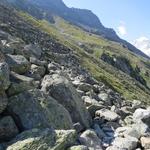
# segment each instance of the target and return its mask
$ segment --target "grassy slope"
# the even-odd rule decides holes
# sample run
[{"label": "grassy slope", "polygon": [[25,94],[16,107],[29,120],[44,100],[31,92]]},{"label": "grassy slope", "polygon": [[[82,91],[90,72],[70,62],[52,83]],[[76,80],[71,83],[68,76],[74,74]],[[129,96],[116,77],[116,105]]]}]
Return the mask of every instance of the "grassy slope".
[{"label": "grassy slope", "polygon": [[[99,36],[92,34],[88,33],[77,27],[73,25],[72,25],[58,17],[55,18],[56,22],[55,25],[47,22],[43,20],[41,21],[37,20],[26,14],[22,13],[19,14],[35,26],[42,29],[43,30],[48,33],[54,38],[55,38],[61,43],[67,46],[72,49],[73,49],[74,53],[80,58],[81,65],[90,71],[90,72],[95,78],[104,82],[110,86],[123,95],[126,99],[130,100],[137,99],[147,103],[150,103],[150,91],[147,89],[142,85],[133,79],[131,77],[109,65],[98,59],[103,52],[107,52],[111,54],[115,54],[121,56],[127,57],[130,61],[133,67],[137,65],[141,68],[142,72],[141,73],[145,79],[146,79],[148,84],[150,84],[150,78],[146,77],[145,75],[145,71],[148,71],[150,74],[150,68],[143,63],[147,61],[144,58],[137,56],[124,47],[118,43],[109,41]],[[90,54],[85,51],[87,49],[93,51],[93,52],[94,53]],[[81,48],[81,44],[85,46]]]}]

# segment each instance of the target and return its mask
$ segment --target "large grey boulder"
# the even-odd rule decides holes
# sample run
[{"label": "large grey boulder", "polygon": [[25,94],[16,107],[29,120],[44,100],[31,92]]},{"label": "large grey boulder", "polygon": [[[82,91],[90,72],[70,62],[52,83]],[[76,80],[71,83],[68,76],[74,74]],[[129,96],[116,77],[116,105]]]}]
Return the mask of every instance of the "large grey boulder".
[{"label": "large grey boulder", "polygon": [[9,72],[9,67],[7,63],[3,62],[4,63],[0,63],[0,91],[8,89],[9,85],[10,85],[9,76],[10,70]]},{"label": "large grey boulder", "polygon": [[42,92],[39,90],[30,90],[19,94],[19,95],[14,96],[9,99],[8,109],[12,111],[16,115],[19,117],[23,127],[25,129],[40,128],[51,127],[51,126],[55,128],[56,129],[69,129],[73,128],[73,126],[71,118],[68,112],[62,105],[57,103],[54,99],[46,95]]},{"label": "large grey boulder", "polygon": [[0,92],[0,113],[2,113],[6,108],[8,103],[8,99],[5,93],[6,92]]},{"label": "large grey boulder", "polygon": [[79,140],[81,144],[86,146],[90,149],[88,150],[102,150],[102,148],[101,141],[93,130],[87,130],[85,131],[80,135]]},{"label": "large grey boulder", "polygon": [[91,122],[91,117],[90,117],[88,112],[85,107],[81,98],[74,87],[72,85],[66,78],[61,76],[57,74],[52,74],[54,75],[46,75],[43,80],[41,85],[42,87],[42,91],[49,94],[54,98],[68,110],[71,116],[74,123],[80,122],[84,127],[89,127]]},{"label": "large grey boulder", "polygon": [[76,138],[76,132],[73,130],[58,130],[54,131],[50,129],[46,128],[47,129],[34,129],[27,131],[24,132],[20,134],[14,139],[10,142],[9,142],[7,147],[6,150],[65,150],[75,142]]},{"label": "large grey boulder", "polygon": [[14,121],[10,116],[5,116],[7,117],[2,117],[4,118],[0,119],[0,141],[7,141],[15,137],[19,132],[17,127]]},{"label": "large grey boulder", "polygon": [[6,55],[6,61],[8,64],[10,68],[10,70],[15,72],[19,74],[23,74],[27,72],[28,70],[29,72],[30,67],[30,63],[29,62],[24,56],[20,55],[8,55],[10,54]]}]

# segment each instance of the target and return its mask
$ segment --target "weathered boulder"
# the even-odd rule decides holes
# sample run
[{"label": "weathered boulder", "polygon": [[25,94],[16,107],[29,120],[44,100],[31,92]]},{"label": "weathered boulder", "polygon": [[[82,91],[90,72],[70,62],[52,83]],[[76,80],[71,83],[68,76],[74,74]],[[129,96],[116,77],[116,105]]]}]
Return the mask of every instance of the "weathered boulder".
[{"label": "weathered boulder", "polygon": [[105,109],[103,109],[96,111],[96,116],[102,117],[103,118],[108,121],[115,121],[119,119],[119,115],[118,115],[114,112],[104,108]]},{"label": "weathered boulder", "polygon": [[30,91],[26,91],[18,95],[14,96],[9,99],[9,103],[8,108],[10,110],[16,115],[20,118],[23,128],[26,129],[38,128],[47,127],[53,127],[56,129],[69,129],[73,128],[73,126],[72,121],[68,112],[62,105],[57,103],[54,99],[46,95],[42,92],[38,90],[28,90]]},{"label": "weathered boulder", "polygon": [[36,84],[33,78],[28,77],[23,75],[20,75],[14,72],[11,72],[10,75],[10,79],[11,83],[7,91],[7,95],[10,96],[12,96],[18,94],[27,90],[28,90],[32,89],[36,87]]},{"label": "weathered boulder", "polygon": [[68,149],[69,150],[89,150],[88,147],[81,145],[77,145],[79,146],[73,146]]},{"label": "weathered boulder", "polygon": [[150,110],[142,109],[140,108],[136,110],[133,115],[133,120],[135,123],[139,123],[143,122],[144,123],[150,127]]},{"label": "weathered boulder", "polygon": [[87,130],[81,134],[79,138],[80,143],[88,147],[89,149],[90,150],[102,150],[102,148],[101,141],[93,130]]},{"label": "weathered boulder", "polygon": [[6,55],[6,61],[8,64],[10,68],[10,70],[15,72],[19,74],[23,74],[27,72],[28,70],[29,72],[30,67],[30,63],[29,62],[24,56],[20,55],[8,55],[10,54]]},{"label": "weathered boulder", "polygon": [[0,120],[0,141],[2,142],[7,141],[15,137],[19,132],[17,127],[15,123],[11,117],[9,116],[7,116],[3,118]]},{"label": "weathered boulder", "polygon": [[23,51],[23,55],[27,58],[34,57],[38,59],[41,57],[42,53],[42,52],[41,48],[37,45],[29,44],[30,45],[26,45],[22,51]]},{"label": "weathered boulder", "polygon": [[2,113],[6,108],[8,103],[8,99],[5,93],[6,92],[1,91],[3,92],[0,92],[0,113]]},{"label": "weathered boulder", "polygon": [[4,63],[0,63],[0,91],[8,89],[8,88],[10,84],[9,77],[9,72],[10,74],[9,68],[7,63],[3,62]]},{"label": "weathered boulder", "polygon": [[115,140],[113,142],[113,146],[121,149],[131,150],[135,150],[137,148],[138,140],[137,138],[131,137],[130,136],[123,138],[124,137],[119,137],[115,138]]},{"label": "weathered boulder", "polygon": [[47,129],[34,129],[27,131],[24,132],[20,134],[14,139],[10,142],[6,149],[7,150],[49,150],[65,150],[75,142],[76,138],[76,132],[73,130],[58,130],[54,131],[50,129],[46,128]]},{"label": "weathered boulder", "polygon": [[46,75],[43,80],[41,85],[42,87],[42,91],[49,94],[54,98],[68,110],[71,116],[74,123],[80,122],[84,127],[89,127],[91,122],[91,119],[88,112],[85,107],[81,98],[74,87],[72,85],[66,78],[61,76],[57,74],[52,74],[54,75]]}]

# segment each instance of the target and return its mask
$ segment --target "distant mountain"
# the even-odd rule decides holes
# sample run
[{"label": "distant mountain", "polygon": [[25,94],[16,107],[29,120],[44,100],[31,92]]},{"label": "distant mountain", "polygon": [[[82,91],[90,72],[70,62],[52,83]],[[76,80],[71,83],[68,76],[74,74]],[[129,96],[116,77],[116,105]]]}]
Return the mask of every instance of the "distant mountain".
[{"label": "distant mountain", "polygon": [[123,46],[124,47],[128,48],[131,51],[146,58],[150,58],[148,56],[134,46],[128,42],[124,40],[119,38],[119,37],[113,29],[104,27],[102,23],[101,23],[99,19],[92,11],[84,9],[80,9],[72,8],[67,7],[62,0],[17,0],[6,0],[9,2],[12,4],[13,4],[20,9],[27,12],[33,16],[39,19],[45,19],[51,22],[53,22],[54,21],[52,17],[54,15],[60,16],[61,17],[73,24],[83,28],[84,30],[100,35],[105,38],[109,40],[121,43]]}]

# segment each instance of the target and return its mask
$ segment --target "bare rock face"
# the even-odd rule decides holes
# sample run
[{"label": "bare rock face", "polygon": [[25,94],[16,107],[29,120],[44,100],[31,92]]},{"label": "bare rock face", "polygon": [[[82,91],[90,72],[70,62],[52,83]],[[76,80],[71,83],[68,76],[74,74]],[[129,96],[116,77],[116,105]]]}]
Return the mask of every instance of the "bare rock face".
[{"label": "bare rock face", "polygon": [[9,99],[8,109],[10,110],[19,117],[22,125],[24,129],[40,128],[44,128],[51,127],[51,126],[56,129],[69,129],[73,128],[73,126],[72,121],[68,112],[63,106],[59,104],[52,98],[46,95],[42,92],[38,90],[31,90],[22,93],[18,95],[14,96]]},{"label": "bare rock face", "polygon": [[0,113],[2,113],[6,108],[8,103],[8,99],[5,93],[6,92],[0,92]]},{"label": "bare rock face", "polygon": [[71,116],[74,123],[80,122],[84,127],[89,127],[90,125],[91,119],[88,112],[87,111],[80,96],[78,94],[76,90],[72,85],[67,79],[63,77],[58,75],[59,74],[55,74],[51,75],[46,75],[43,80],[41,86],[42,84],[42,91],[49,94],[54,98],[68,110]]}]

